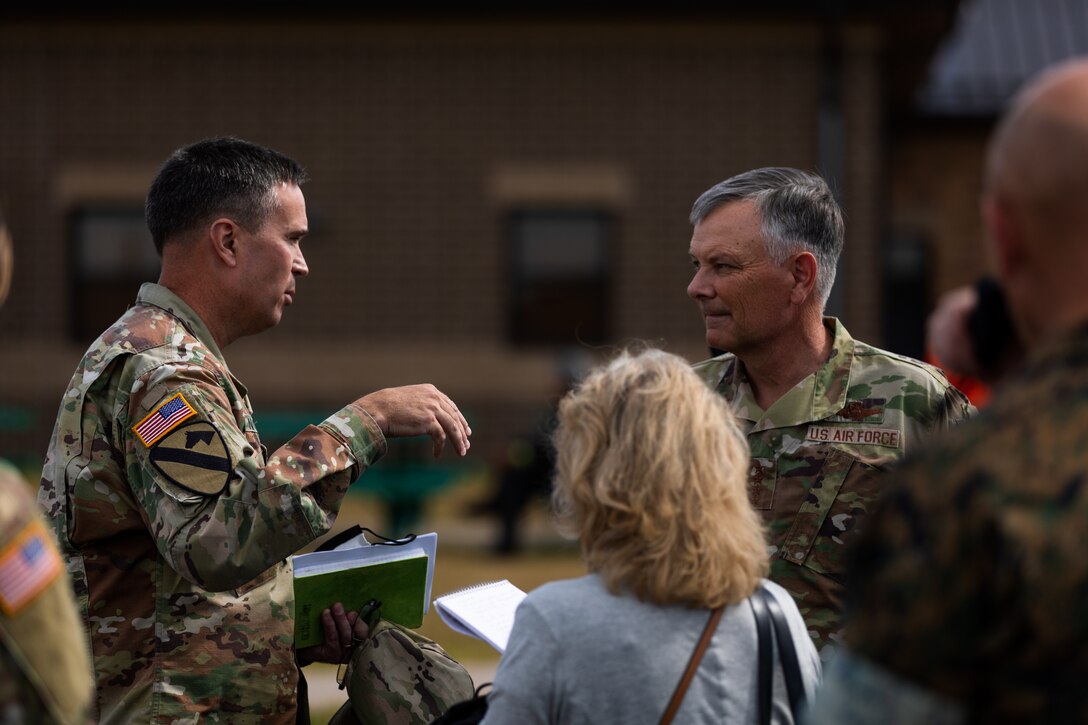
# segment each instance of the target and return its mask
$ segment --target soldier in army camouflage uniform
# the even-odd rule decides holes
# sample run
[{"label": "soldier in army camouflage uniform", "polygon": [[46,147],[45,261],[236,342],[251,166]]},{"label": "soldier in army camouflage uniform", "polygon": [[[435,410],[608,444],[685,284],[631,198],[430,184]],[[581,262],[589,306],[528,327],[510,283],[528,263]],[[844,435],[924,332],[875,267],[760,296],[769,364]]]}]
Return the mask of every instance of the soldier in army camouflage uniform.
[{"label": "soldier in army camouflage uniform", "polygon": [[890,466],[918,444],[929,431],[944,429],[967,417],[973,408],[935,367],[855,341],[837,319],[823,316],[843,241],[842,215],[826,183],[816,175],[789,168],[765,168],[739,174],[707,190],[693,205],[690,255],[696,271],[687,291],[703,312],[708,346],[728,353],[698,364],[695,369],[729,401],[747,435],[752,457],[749,479],[749,497],[768,525],[772,565],[770,578],[792,593],[819,648],[838,635],[842,605],[843,556],[883,487],[883,475]]},{"label": "soldier in army camouflage uniform", "polygon": [[[93,694],[92,673],[86,638],[70,583],[54,542],[35,503],[28,484],[13,467],[0,460],[0,723],[51,723],[70,724],[87,722]],[[0,305],[6,297],[11,277],[11,241],[4,222],[0,218]]]},{"label": "soldier in army camouflage uniform", "polygon": [[93,692],[93,684],[86,637],[63,563],[27,484],[12,467],[0,460],[0,723],[87,723]]},{"label": "soldier in army camouflage uniform", "polygon": [[[349,484],[385,452],[386,436],[430,434],[437,456],[448,439],[462,456],[468,449],[469,426],[452,401],[430,385],[382,390],[360,398],[270,453],[262,447],[245,387],[229,371],[221,350],[233,340],[276,325],[308,268],[299,245],[307,230],[301,166],[280,154],[238,139],[209,139],[176,151],[161,169],[147,196],[147,222],[163,261],[159,283],[143,285],[135,305],[91,345],[65,391],[43,473],[38,500],[52,521],[89,630],[97,682],[97,716],[104,722],[295,722],[299,673],[293,642],[293,592],[288,556],[330,529]],[[325,615],[326,643],[299,653],[301,660],[339,661],[348,654],[356,618],[338,606]]]},{"label": "soldier in army camouflage uniform", "polygon": [[832,662],[814,711],[814,723],[1088,723],[1088,487],[1088,204],[1088,62],[1080,58],[1044,72],[1016,96],[990,146],[982,205],[988,250],[1018,332],[1029,354],[1024,367],[1004,382],[979,417],[905,464],[895,475],[848,572],[848,615],[844,647]]}]

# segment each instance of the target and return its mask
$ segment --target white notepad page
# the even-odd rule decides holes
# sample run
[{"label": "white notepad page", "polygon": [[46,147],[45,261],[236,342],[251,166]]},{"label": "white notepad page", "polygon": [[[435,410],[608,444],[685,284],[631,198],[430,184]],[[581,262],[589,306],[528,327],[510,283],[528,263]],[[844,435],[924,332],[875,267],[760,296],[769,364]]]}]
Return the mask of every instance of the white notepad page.
[{"label": "white notepad page", "polygon": [[452,592],[435,600],[435,608],[444,622],[454,630],[484,640],[501,653],[505,650],[513,625],[516,608],[526,596],[525,592],[505,580],[485,583]]}]

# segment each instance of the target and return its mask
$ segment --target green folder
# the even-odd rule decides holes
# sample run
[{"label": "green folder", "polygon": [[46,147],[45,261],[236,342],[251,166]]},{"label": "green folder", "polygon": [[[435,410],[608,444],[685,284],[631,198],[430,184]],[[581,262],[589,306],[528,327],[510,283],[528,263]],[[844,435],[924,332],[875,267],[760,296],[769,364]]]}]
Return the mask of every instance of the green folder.
[{"label": "green folder", "polygon": [[410,628],[422,626],[426,600],[428,572],[428,558],[425,552],[419,549],[403,552],[394,552],[383,558],[365,558],[361,555],[375,554],[376,546],[350,550],[361,552],[360,558],[332,564],[333,570],[310,574],[296,570],[294,581],[295,605],[295,647],[299,648],[322,643],[324,639],[324,630],[321,620],[321,612],[336,602],[341,602],[346,611],[357,611],[373,598],[381,601],[381,617]]}]

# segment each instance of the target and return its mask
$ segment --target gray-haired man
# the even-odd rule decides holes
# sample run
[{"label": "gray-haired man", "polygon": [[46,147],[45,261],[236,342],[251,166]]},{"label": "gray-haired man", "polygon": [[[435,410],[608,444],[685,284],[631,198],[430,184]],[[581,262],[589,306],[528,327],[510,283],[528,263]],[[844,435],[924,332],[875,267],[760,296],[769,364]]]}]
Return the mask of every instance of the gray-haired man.
[{"label": "gray-haired man", "polygon": [[816,175],[792,168],[762,168],[737,175],[710,188],[693,204],[690,255],[696,271],[687,290],[704,316],[708,346],[727,352],[695,367],[732,405],[751,447],[749,498],[767,522],[772,556],[771,578],[793,594],[819,648],[835,637],[839,629],[843,594],[842,578],[844,553],[882,489],[882,474],[933,429],[944,429],[970,416],[970,402],[935,367],[855,341],[838,319],[823,316],[844,237],[841,211],[825,181]]}]

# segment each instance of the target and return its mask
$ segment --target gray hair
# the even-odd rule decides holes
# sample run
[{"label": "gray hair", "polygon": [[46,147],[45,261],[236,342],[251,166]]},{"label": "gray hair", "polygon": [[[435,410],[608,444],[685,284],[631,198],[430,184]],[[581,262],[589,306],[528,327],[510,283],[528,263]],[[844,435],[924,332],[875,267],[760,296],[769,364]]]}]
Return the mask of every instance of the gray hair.
[{"label": "gray hair", "polygon": [[822,305],[826,303],[834,282],[838,258],[843,247],[844,227],[841,210],[826,182],[817,175],[797,169],[782,167],[767,167],[744,172],[719,183],[704,192],[694,203],[690,216],[691,223],[695,226],[721,205],[738,200],[753,199],[760,213],[766,251],[776,263],[781,264],[799,247],[813,254],[817,262],[817,276],[815,288]]}]

